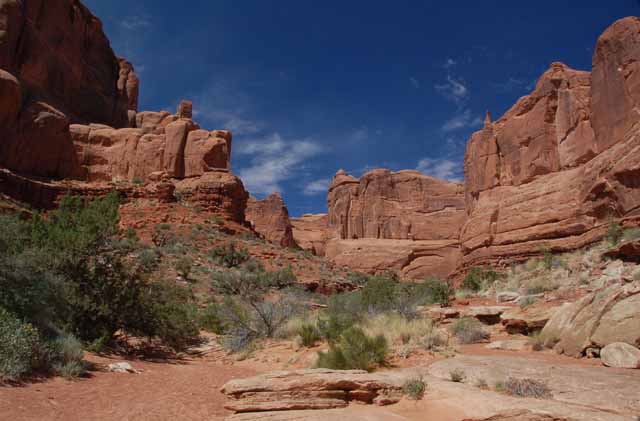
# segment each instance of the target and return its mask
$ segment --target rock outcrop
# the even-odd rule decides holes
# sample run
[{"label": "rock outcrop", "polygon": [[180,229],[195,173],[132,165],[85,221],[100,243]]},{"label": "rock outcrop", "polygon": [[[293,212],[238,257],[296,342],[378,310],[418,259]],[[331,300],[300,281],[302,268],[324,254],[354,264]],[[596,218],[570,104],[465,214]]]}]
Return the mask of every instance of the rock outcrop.
[{"label": "rock outcrop", "polygon": [[174,116],[168,112],[138,112],[139,81],[131,63],[115,55],[98,19],[78,0],[0,0],[0,191],[13,198],[43,209],[51,209],[67,191],[90,198],[117,189],[125,198],[142,197],[168,202],[177,200],[174,193],[192,201],[202,209],[222,214],[242,225],[248,196],[239,178],[230,174],[231,132],[202,130],[192,118],[193,103],[183,100]]},{"label": "rock outcrop", "polygon": [[473,135],[467,146],[465,161],[465,192],[468,217],[461,232],[461,240],[464,266],[491,264],[531,256],[545,246],[561,251],[579,248],[600,238],[609,215],[637,221],[640,207],[640,151],[635,103],[640,97],[640,90],[635,69],[640,58],[640,18],[625,18],[613,24],[599,39],[593,59],[593,72],[576,71],[560,63],[554,63],[538,82],[534,92],[520,99],[500,120],[493,122],[488,119],[483,129]]},{"label": "rock outcrop", "polygon": [[328,214],[306,214],[299,218],[291,218],[290,222],[292,226],[294,241],[304,250],[309,251],[315,255],[320,256],[324,256],[328,233]]},{"label": "rock outcrop", "polygon": [[289,248],[297,247],[293,234],[293,230],[288,211],[281,196],[277,193],[273,193],[264,200],[258,200],[252,197],[248,200],[246,211],[246,220],[251,224],[253,229],[261,235],[267,240],[282,247]]},{"label": "rock outcrop", "polygon": [[361,370],[342,370],[310,369],[308,370],[282,371],[267,373],[252,378],[231,380],[222,387],[221,392],[227,395],[228,400],[225,408],[237,412],[253,412],[340,408],[348,406],[350,401],[372,404],[385,405],[399,401],[402,395],[402,385],[406,379],[401,375],[389,373],[377,373],[371,374]]},{"label": "rock outcrop", "polygon": [[388,170],[381,169],[368,172],[358,180],[342,171],[337,172],[329,189],[326,256],[332,261],[366,272],[374,273],[389,270],[401,272],[407,277],[419,279],[428,276],[447,276],[457,265],[460,257],[458,243],[459,231],[465,219],[463,189],[462,185],[432,178],[415,171],[392,172]]},{"label": "rock outcrop", "polygon": [[636,281],[625,285],[615,284],[603,289],[587,295],[574,303],[568,303],[558,308],[543,329],[541,334],[547,345],[553,346],[557,352],[576,357],[582,356],[588,348],[603,348],[613,343],[622,342],[638,347],[640,346],[640,297],[640,283]]}]

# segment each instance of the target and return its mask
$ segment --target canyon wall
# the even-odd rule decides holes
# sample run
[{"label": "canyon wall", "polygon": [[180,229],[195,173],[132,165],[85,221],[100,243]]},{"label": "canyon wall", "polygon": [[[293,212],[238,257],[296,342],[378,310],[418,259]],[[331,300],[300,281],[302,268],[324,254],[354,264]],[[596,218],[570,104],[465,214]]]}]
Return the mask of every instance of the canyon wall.
[{"label": "canyon wall", "polygon": [[293,236],[293,231],[288,211],[281,196],[277,193],[273,193],[264,200],[258,200],[252,197],[248,201],[246,212],[246,220],[251,224],[252,228],[267,240],[275,244],[285,248],[293,248],[298,247]]},{"label": "canyon wall", "polygon": [[640,201],[640,145],[637,102],[640,97],[640,19],[633,17],[615,22],[598,40],[593,58],[593,72],[576,71],[560,63],[554,63],[538,82],[534,91],[521,99],[496,122],[487,121],[483,129],[473,135],[467,146],[465,158],[465,197],[468,216],[460,236],[464,267],[483,264],[495,264],[538,254],[543,246],[562,251],[578,248],[600,239],[610,217],[632,221],[638,218]]}]

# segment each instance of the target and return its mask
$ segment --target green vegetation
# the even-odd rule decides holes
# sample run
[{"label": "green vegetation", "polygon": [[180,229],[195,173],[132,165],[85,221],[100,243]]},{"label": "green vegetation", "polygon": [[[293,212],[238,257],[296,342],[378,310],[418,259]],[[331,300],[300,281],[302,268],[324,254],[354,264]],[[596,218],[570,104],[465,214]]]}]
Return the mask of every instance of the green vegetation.
[{"label": "green vegetation", "polygon": [[403,391],[405,395],[414,400],[418,400],[422,399],[426,391],[426,383],[422,377],[417,377],[419,378],[411,379],[404,383],[403,387]]},{"label": "green vegetation", "polygon": [[3,368],[3,377],[10,379],[22,378],[32,370],[52,371],[71,376],[81,374],[84,369],[79,356],[83,345],[107,344],[113,340],[118,332],[135,335],[179,349],[198,335],[191,292],[164,283],[152,281],[149,275],[155,260],[142,251],[136,236],[129,231],[123,233],[118,230],[119,198],[115,193],[90,202],[77,197],[67,196],[63,198],[58,209],[49,213],[46,218],[36,213],[29,221],[10,216],[0,216],[0,306],[5,322],[10,320],[18,337],[2,339],[2,344],[14,340],[21,345],[12,348],[21,354],[4,360],[13,367]]},{"label": "green vegetation", "polygon": [[316,326],[309,324],[303,324],[300,329],[299,334],[301,341],[301,345],[308,348],[315,346],[316,344],[321,338],[320,334]]},{"label": "green vegetation", "polygon": [[217,264],[228,268],[234,268],[248,261],[250,257],[248,250],[245,248],[238,248],[235,242],[232,242],[227,245],[218,247],[212,250],[212,257]]},{"label": "green vegetation", "polygon": [[386,339],[381,335],[374,337],[367,336],[360,328],[352,327],[343,332],[338,341],[332,344],[327,352],[319,352],[317,366],[321,368],[325,368],[341,370],[356,369],[371,371],[375,366],[383,364],[386,358],[388,351],[388,345]]},{"label": "green vegetation", "polygon": [[612,217],[611,217],[608,224],[607,230],[605,236],[605,240],[612,246],[618,245],[620,241],[623,237],[624,231],[621,225]]},{"label": "green vegetation", "polygon": [[476,293],[485,289],[492,285],[495,281],[501,278],[501,275],[490,269],[486,270],[480,267],[472,267],[464,279],[461,285],[461,289],[471,291]]}]

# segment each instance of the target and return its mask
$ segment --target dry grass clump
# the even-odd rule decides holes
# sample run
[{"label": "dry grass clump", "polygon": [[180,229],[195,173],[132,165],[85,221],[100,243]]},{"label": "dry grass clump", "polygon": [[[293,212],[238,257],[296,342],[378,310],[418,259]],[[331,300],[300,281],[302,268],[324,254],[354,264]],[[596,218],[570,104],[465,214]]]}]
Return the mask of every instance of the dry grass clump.
[{"label": "dry grass clump", "polygon": [[405,395],[414,400],[418,400],[422,399],[425,393],[426,389],[426,383],[421,376],[414,379],[408,380],[403,386],[403,391]]},{"label": "dry grass clump", "polygon": [[432,334],[434,329],[432,321],[427,318],[420,318],[409,320],[398,314],[390,313],[383,313],[368,319],[362,323],[362,327],[366,334],[373,336],[383,335],[391,346],[398,345],[412,344],[417,344],[424,338]]},{"label": "dry grass clump", "polygon": [[465,371],[460,368],[455,368],[450,371],[450,378],[452,382],[461,383],[465,381],[466,379],[466,375]]},{"label": "dry grass clump", "polygon": [[460,344],[471,344],[481,342],[487,340],[490,335],[484,328],[481,322],[473,318],[467,317],[456,320],[450,327],[451,332],[457,339]]},{"label": "dry grass clump", "polygon": [[509,377],[503,382],[496,383],[496,389],[497,391],[506,393],[513,396],[543,399],[551,397],[551,391],[545,382],[529,378],[520,378]]}]

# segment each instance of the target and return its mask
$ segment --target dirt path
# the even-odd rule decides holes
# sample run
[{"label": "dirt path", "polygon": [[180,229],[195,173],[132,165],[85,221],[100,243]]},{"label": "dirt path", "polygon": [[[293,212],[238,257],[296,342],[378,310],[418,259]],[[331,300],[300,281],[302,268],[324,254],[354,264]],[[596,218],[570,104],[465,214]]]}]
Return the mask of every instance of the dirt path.
[{"label": "dirt path", "polygon": [[[28,384],[22,387],[0,387],[0,420],[67,420],[220,420],[230,413],[223,409],[224,397],[217,391],[225,382],[235,377],[244,377],[256,374],[252,370],[225,365],[216,355],[202,358],[195,358],[173,363],[155,363],[135,361],[130,362],[135,368],[145,370],[140,374],[120,374],[101,371],[93,372],[91,378],[73,381],[56,378],[40,383]],[[107,364],[118,360],[90,357],[91,361]]]}]

